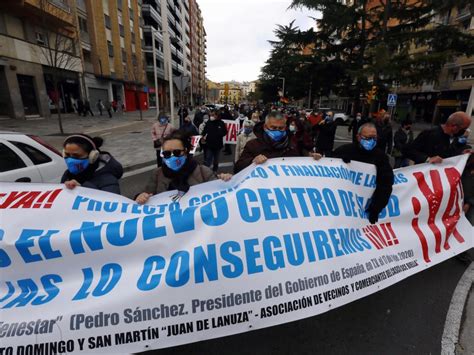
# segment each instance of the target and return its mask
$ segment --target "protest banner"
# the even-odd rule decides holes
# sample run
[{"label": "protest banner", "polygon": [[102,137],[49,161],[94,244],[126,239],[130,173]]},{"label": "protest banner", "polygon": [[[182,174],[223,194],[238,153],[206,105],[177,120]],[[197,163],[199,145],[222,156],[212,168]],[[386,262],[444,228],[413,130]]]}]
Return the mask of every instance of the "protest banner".
[{"label": "protest banner", "polygon": [[237,136],[239,133],[239,128],[240,130],[239,124],[237,121],[231,120],[223,120],[226,126],[227,130],[227,134],[224,138],[224,144],[236,144],[237,142]]},{"label": "protest banner", "polygon": [[396,170],[393,193],[377,224],[370,225],[364,212],[375,185],[375,166],[353,161],[348,165],[337,159],[323,159],[317,162],[309,158],[272,159],[263,165],[249,167],[226,182],[218,180],[192,187],[177,203],[170,200],[170,191],[153,197],[147,205],[139,205],[124,197],[86,188],[64,189],[62,185],[0,183],[0,350],[3,354],[100,353],[136,352],[167,347],[254,330],[317,315],[376,292],[473,247],[473,229],[462,213],[462,188],[459,180],[468,156],[459,156],[437,165],[423,164]]},{"label": "protest banner", "polygon": [[199,147],[199,143],[202,137],[201,135],[191,136],[191,142],[192,148],[190,152],[188,153],[193,155],[195,154],[198,147]]}]

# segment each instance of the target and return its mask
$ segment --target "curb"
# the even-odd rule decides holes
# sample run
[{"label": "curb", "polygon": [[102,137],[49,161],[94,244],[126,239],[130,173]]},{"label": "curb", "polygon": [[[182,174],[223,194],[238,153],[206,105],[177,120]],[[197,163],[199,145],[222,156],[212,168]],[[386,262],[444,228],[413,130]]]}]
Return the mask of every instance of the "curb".
[{"label": "curb", "polygon": [[469,293],[474,283],[474,262],[471,263],[462,276],[453,294],[446,318],[441,344],[441,355],[454,355],[456,352],[456,348],[459,342],[461,326],[464,310]]}]

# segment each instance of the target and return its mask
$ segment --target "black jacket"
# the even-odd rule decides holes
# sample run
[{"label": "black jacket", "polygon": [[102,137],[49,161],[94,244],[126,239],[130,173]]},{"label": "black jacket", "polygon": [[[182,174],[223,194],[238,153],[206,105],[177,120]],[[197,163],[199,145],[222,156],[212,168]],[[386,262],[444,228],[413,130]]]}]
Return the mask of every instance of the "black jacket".
[{"label": "black jacket", "polygon": [[205,142],[207,148],[214,149],[221,149],[223,146],[223,137],[225,137],[227,133],[227,129],[225,123],[221,119],[208,120],[201,135],[206,137]]},{"label": "black jacket", "polygon": [[407,133],[401,127],[395,132],[394,137],[394,141],[393,156],[397,157],[401,157],[404,149],[407,144],[411,144],[413,141],[413,131],[411,130]]},{"label": "black jacket", "polygon": [[316,147],[318,152],[323,153],[327,153],[332,151],[334,147],[334,141],[337,128],[337,124],[335,121],[322,123],[323,121],[321,123],[315,126],[317,138],[316,143]]},{"label": "black jacket", "polygon": [[75,179],[80,182],[82,187],[89,188],[120,194],[119,180],[123,174],[123,166],[107,152],[101,152],[100,156],[97,162],[89,167],[90,171],[87,171],[84,175],[85,180],[84,181],[78,176],[71,174],[68,169],[63,175],[61,179],[61,183],[70,180]]},{"label": "black jacket", "polygon": [[380,149],[376,148],[371,151],[364,150],[358,143],[344,145],[336,149],[331,155],[333,157],[345,160],[353,160],[375,165],[377,174],[376,179],[376,186],[369,209],[378,214],[385,208],[391,195],[394,178],[393,170],[389,162],[388,156]]},{"label": "black jacket", "polygon": [[393,143],[393,132],[392,127],[390,123],[384,123],[380,124],[376,122],[375,127],[376,125],[377,135],[377,147],[385,153],[390,155],[392,151]]},{"label": "black jacket", "polygon": [[404,147],[403,152],[405,157],[412,160],[417,164],[424,163],[430,157],[439,156],[443,158],[447,158],[461,154],[466,146],[461,146],[457,144],[457,140],[455,139],[451,142],[450,136],[444,132],[441,126],[436,126],[436,127],[421,132],[413,142]]},{"label": "black jacket", "polygon": [[283,157],[294,157],[301,156],[302,152],[292,139],[292,136],[288,134],[287,139],[279,144],[273,143],[264,131],[264,122],[260,122],[255,126],[253,131],[257,138],[251,140],[247,142],[242,153],[234,166],[234,173],[237,173],[252,164],[253,159],[257,156],[262,154],[269,159]]}]

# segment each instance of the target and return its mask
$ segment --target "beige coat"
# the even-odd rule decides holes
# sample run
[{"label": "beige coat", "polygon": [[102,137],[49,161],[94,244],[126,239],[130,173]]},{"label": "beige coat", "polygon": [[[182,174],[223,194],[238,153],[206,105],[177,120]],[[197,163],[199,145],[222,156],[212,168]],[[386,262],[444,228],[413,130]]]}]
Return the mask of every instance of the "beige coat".
[{"label": "beige coat", "polygon": [[234,160],[236,163],[239,159],[242,153],[247,142],[251,140],[256,138],[255,134],[253,132],[249,135],[245,135],[242,131],[237,137],[237,140],[235,152],[235,158]]}]

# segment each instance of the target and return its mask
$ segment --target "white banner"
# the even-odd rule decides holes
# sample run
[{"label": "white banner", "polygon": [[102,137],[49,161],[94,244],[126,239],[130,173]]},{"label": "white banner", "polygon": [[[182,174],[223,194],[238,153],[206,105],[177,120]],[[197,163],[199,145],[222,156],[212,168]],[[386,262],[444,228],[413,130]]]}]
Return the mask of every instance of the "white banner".
[{"label": "white banner", "polygon": [[462,213],[462,192],[460,178],[467,156],[446,159],[441,165],[420,165],[396,170],[393,193],[377,224],[370,226],[362,211],[373,192],[376,171],[373,166],[353,161],[348,165],[337,159],[326,159],[316,162],[309,158],[274,159],[261,166],[251,166],[234,177],[230,182],[216,181],[193,187],[178,203],[171,203],[169,191],[154,197],[148,205],[141,206],[124,197],[84,188],[65,190],[61,185],[0,183],[0,354],[87,353],[111,353],[136,352],[167,347],[254,330],[317,315],[378,291],[466,250],[473,246],[472,228]]}]

